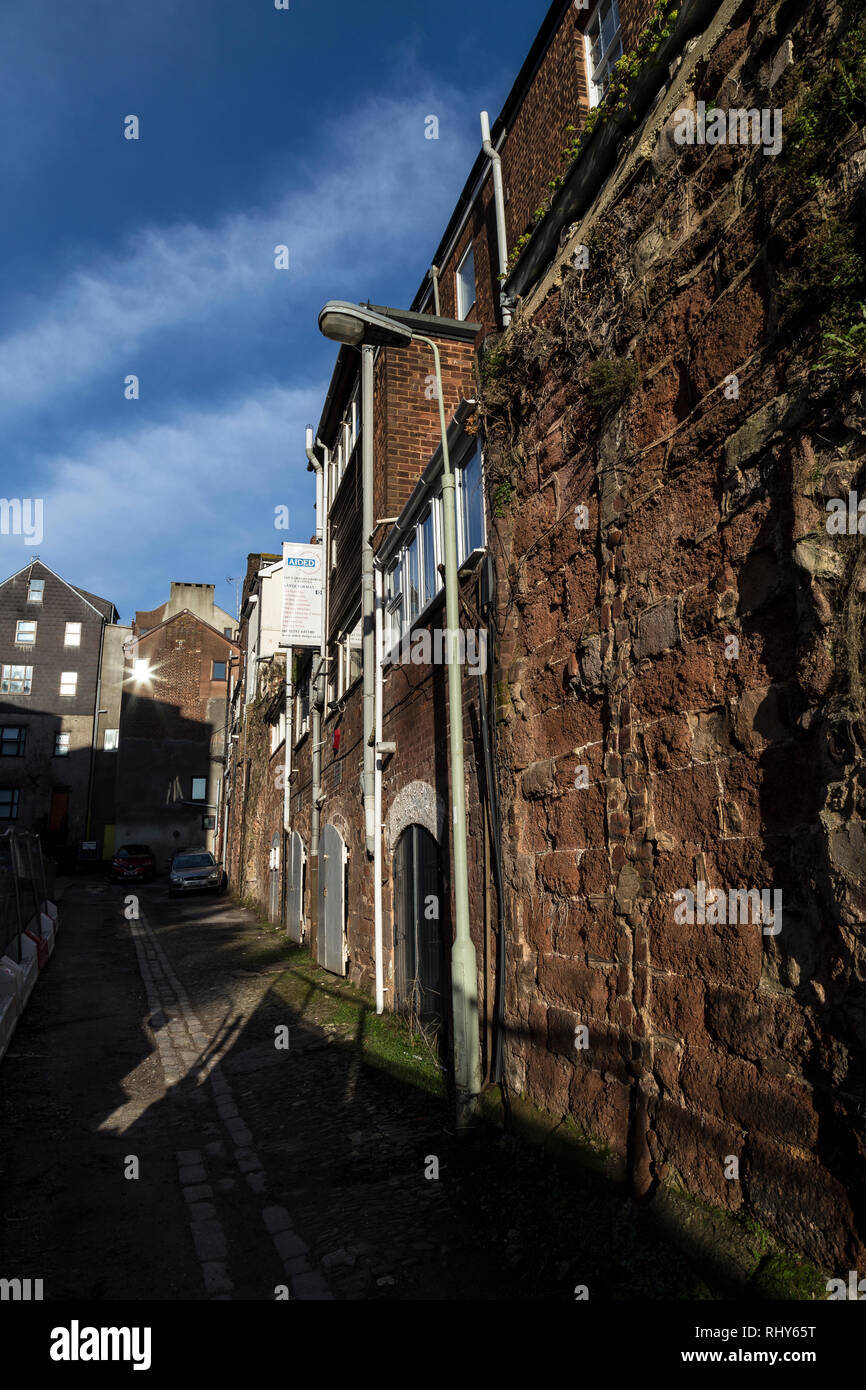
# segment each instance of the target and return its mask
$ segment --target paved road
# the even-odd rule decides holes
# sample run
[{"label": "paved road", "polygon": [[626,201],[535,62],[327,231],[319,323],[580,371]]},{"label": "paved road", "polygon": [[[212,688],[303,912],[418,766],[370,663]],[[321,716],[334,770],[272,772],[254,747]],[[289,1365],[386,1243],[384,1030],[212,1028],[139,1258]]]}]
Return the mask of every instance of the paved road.
[{"label": "paved road", "polygon": [[[280,938],[226,898],[168,899],[162,884],[139,888],[139,920],[124,917],[124,889],[77,879],[65,891],[58,944],[0,1069],[0,1277],[43,1278],[46,1298],[63,1299],[486,1298],[504,1295],[500,1260],[484,1226],[466,1222],[465,1194],[457,1182],[425,1180],[425,1157],[434,1152],[451,1177],[472,1155],[447,1129],[448,1118],[436,1104],[403,1104],[399,1083],[367,1070],[358,1056],[316,1025],[290,1018],[272,986],[282,965],[262,963],[284,949]],[[288,1052],[274,1048],[274,1029],[282,1021],[293,1024]]]}]

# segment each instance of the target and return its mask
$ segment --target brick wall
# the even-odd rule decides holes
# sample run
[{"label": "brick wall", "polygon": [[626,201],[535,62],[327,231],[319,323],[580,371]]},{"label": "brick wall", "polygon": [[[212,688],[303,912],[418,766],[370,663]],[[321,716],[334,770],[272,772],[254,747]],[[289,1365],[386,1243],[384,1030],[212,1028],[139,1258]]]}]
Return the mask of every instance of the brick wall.
[{"label": "brick wall", "polygon": [[[509,479],[514,505],[493,527],[500,580],[501,726],[510,925],[507,1000],[509,1085],[603,1141],[640,1198],[669,1181],[731,1212],[746,1209],[784,1240],[838,1271],[865,1258],[861,1182],[863,1123],[862,925],[866,896],[862,856],[847,851],[861,836],[857,739],[841,732],[851,713],[850,672],[863,666],[862,638],[844,635],[862,566],[852,537],[827,540],[825,498],[846,496],[864,468],[862,414],[854,384],[813,371],[820,340],[821,295],[796,313],[786,306],[788,276],[802,272],[828,217],[862,223],[863,134],[852,131],[836,152],[843,166],[821,211],[787,182],[789,166],[743,146],[680,147],[671,138],[673,110],[700,97],[728,106],[763,106],[768,68],[791,24],[797,68],[774,88],[773,101],[792,118],[803,61],[828,66],[843,11],[807,6],[801,18],[760,1],[734,13],[715,49],[694,48],[669,97],[667,122],[637,136],[572,239],[590,247],[590,270],[574,271],[567,246],[501,341],[506,357],[482,396],[491,478]],[[758,921],[684,921],[676,895],[701,883],[723,895],[751,889],[782,893],[780,931]],[[590,373],[593,358],[616,372],[627,358],[637,371],[605,405]],[[728,1156],[739,1162],[739,1178],[725,1172]]]}]

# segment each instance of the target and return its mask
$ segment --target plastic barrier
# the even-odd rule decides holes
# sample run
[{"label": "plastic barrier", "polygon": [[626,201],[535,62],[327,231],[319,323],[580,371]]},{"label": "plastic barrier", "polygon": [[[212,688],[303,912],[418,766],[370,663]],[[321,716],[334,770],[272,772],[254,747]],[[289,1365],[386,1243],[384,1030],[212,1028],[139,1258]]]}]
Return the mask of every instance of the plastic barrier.
[{"label": "plastic barrier", "polygon": [[3,961],[0,961],[0,1059],[4,1055],[20,1015],[20,987],[17,971],[7,970]]},{"label": "plastic barrier", "polygon": [[55,926],[51,918],[43,912],[38,919],[32,919],[25,930],[24,936],[36,944],[38,969],[42,970],[53,952],[55,941]]}]

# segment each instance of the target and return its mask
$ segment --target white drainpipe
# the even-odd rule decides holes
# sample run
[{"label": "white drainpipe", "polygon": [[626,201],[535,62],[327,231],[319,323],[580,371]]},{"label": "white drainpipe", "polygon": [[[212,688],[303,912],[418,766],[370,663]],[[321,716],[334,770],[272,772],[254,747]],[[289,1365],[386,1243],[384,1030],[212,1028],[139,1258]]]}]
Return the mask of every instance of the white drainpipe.
[{"label": "white drainpipe", "polygon": [[[325,662],[327,647],[329,584],[330,579],[329,526],[327,517],[329,452],[319,439],[316,444],[322,451],[322,460],[316,452],[312,427],[306,427],[306,455],[316,474],[316,537],[322,548],[323,592],[323,616],[319,651],[318,674],[315,685],[322,688],[327,699],[327,680],[325,672]],[[319,853],[320,821],[322,716],[320,712],[317,695],[315,690],[312,695],[310,712],[312,741],[311,757],[312,769],[312,798],[310,856],[317,858]]]},{"label": "white drainpipe", "polygon": [[284,831],[287,836],[290,831],[290,781],[292,769],[292,752],[293,685],[292,681],[293,667],[293,648],[287,648],[286,653],[285,725],[284,772],[284,790],[283,817]]},{"label": "white drainpipe", "polygon": [[[484,152],[491,162],[494,191],[494,201],[496,218],[499,268],[500,274],[507,274],[508,262],[507,235],[505,217],[505,205],[500,156],[492,145],[488,113],[484,110],[480,115],[483,146]],[[502,303],[501,308],[503,327],[508,327],[512,317],[511,309]]]}]

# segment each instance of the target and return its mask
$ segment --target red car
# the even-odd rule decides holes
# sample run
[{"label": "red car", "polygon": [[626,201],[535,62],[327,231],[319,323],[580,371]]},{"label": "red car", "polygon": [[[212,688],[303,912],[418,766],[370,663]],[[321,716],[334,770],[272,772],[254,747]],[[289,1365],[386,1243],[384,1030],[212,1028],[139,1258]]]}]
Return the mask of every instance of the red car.
[{"label": "red car", "polygon": [[154,878],[156,870],[155,858],[148,846],[140,845],[125,845],[116,851],[110,865],[109,876],[110,881],[115,882],[134,880],[149,881]]}]

